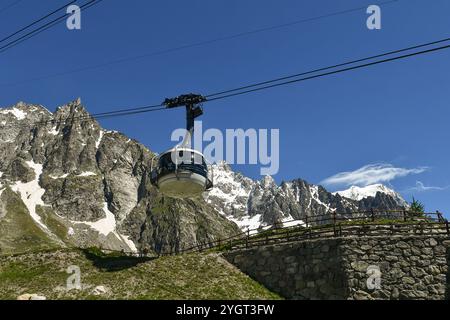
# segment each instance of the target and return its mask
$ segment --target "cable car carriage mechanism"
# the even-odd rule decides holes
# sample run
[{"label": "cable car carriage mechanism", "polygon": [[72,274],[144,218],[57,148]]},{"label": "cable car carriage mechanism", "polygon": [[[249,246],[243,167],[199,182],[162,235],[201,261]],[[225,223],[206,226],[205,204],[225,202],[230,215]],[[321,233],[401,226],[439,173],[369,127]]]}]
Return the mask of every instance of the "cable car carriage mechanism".
[{"label": "cable car carriage mechanism", "polygon": [[186,113],[187,127],[186,134],[181,144],[174,147],[153,158],[151,165],[151,183],[159,189],[164,195],[175,198],[193,198],[213,188],[212,168],[206,161],[202,153],[196,150],[190,148],[194,129],[194,120],[203,114],[201,103],[207,100],[203,96],[194,94],[187,94],[171,99],[165,99],[164,104],[167,108],[186,107]]}]

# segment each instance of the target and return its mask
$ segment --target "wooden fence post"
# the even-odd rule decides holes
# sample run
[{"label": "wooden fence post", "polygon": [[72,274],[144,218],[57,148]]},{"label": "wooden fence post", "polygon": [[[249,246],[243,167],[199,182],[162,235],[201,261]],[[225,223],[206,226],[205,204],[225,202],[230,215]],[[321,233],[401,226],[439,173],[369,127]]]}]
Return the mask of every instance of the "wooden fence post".
[{"label": "wooden fence post", "polygon": [[438,211],[436,211],[436,212],[438,219],[439,222],[443,221],[443,217],[441,213]]},{"label": "wooden fence post", "polygon": [[333,225],[334,235],[337,236],[336,229],[336,214],[337,213],[333,212]]},{"label": "wooden fence post", "polygon": [[[202,252],[211,248],[225,246],[229,243],[229,249],[232,250],[235,243],[237,248],[243,248],[244,244],[247,249],[251,246],[269,245],[270,241],[277,242],[277,240],[289,242],[291,239],[294,241],[302,239],[312,239],[312,228],[309,224],[312,220],[306,215],[305,217],[306,229],[303,228],[299,233],[297,229],[290,227],[282,227],[278,237],[278,233],[273,237],[267,232],[258,237],[250,245],[250,228],[233,237],[205,242],[198,242],[190,248],[186,249],[174,248],[170,247],[161,255],[175,255],[186,252]],[[337,221],[337,211],[327,212],[325,216],[327,225],[325,233],[319,224],[314,236],[320,238],[322,235],[329,236],[329,226],[328,222],[330,219],[329,215],[332,214],[334,237],[343,236],[343,230],[346,229],[346,235],[353,234],[344,227],[343,228],[341,220]],[[360,213],[364,214],[361,220],[367,221],[369,213],[371,221],[375,223],[377,215],[383,218],[387,212],[387,217],[398,220],[401,219],[401,214],[403,214],[403,221],[407,223],[410,213],[406,210],[386,211],[378,211],[371,209]],[[445,232],[450,237],[450,225],[448,220],[439,211],[435,211],[439,222],[441,233],[445,223]],[[404,232],[401,223],[398,228],[393,219],[389,224],[389,233],[394,234],[398,231],[399,233]],[[428,230],[425,224],[421,222],[414,229],[414,233],[421,234],[425,234]],[[363,224],[363,228],[357,228],[354,232],[355,235],[365,235],[368,231],[370,234],[370,226],[366,229]],[[125,252],[122,249],[121,254],[132,255],[134,253]],[[146,254],[141,251],[137,254],[141,257]],[[278,229],[278,223],[273,225]],[[238,242],[233,242],[235,236]],[[433,213],[429,213],[427,217],[433,215]],[[395,212],[395,214],[389,215],[390,212]],[[411,212],[412,222],[414,216]]]},{"label": "wooden fence post", "polygon": [[247,230],[246,241],[246,248],[248,248],[248,245],[250,233],[249,227]]}]

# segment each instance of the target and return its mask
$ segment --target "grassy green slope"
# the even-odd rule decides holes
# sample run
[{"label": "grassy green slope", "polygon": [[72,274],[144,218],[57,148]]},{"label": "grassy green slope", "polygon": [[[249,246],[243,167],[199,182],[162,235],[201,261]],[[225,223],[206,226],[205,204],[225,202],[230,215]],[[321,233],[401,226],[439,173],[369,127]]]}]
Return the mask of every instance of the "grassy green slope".
[{"label": "grassy green slope", "polygon": [[[19,295],[27,293],[44,295],[49,299],[275,299],[279,298],[276,294],[272,293],[228,263],[222,258],[215,254],[191,254],[175,256],[166,256],[152,260],[104,255],[94,250],[60,250],[54,251],[12,256],[5,256],[0,258],[0,299],[16,299]],[[65,270],[71,265],[78,265],[81,270],[82,290],[65,291],[65,286],[68,275]],[[105,286],[108,292],[104,295],[97,296],[93,295],[93,289],[97,286]]]},{"label": "grassy green slope", "polygon": [[38,227],[29,214],[27,209],[19,196],[8,187],[2,192],[0,199],[0,253],[3,254],[19,252],[25,252],[40,249],[44,249],[53,248],[57,246],[55,242],[48,237],[45,232]]}]

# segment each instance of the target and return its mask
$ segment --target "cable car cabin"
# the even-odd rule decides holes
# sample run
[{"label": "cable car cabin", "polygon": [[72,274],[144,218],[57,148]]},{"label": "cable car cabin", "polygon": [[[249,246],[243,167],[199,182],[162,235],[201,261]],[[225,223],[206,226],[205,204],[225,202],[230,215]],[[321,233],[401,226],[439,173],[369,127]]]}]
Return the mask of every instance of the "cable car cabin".
[{"label": "cable car cabin", "polygon": [[194,119],[202,115],[204,110],[199,105],[207,99],[203,96],[191,93],[170,99],[166,99],[163,103],[167,108],[173,108],[182,106],[186,106],[186,134],[181,145],[174,148],[152,159],[151,170],[151,183],[157,187],[164,195],[176,198],[191,198],[199,195],[213,187],[212,174],[210,174],[212,167],[208,171],[208,166],[205,161],[204,156],[199,152],[190,148],[192,137],[194,130]]},{"label": "cable car cabin", "polygon": [[165,152],[152,160],[151,183],[157,187],[164,195],[176,198],[191,198],[199,195],[213,187],[211,167],[208,167],[202,154],[195,150],[183,147],[178,147]]}]

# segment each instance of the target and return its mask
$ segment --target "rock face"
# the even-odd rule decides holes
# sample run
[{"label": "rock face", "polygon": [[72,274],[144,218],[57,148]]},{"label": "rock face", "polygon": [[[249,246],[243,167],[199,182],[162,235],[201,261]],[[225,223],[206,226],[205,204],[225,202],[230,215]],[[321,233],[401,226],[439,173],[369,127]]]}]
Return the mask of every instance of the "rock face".
[{"label": "rock face", "polygon": [[228,218],[238,224],[241,229],[254,229],[277,223],[286,223],[292,220],[305,220],[310,217],[325,215],[335,212],[343,214],[358,211],[366,211],[371,209],[388,210],[404,209],[407,203],[395,192],[381,185],[374,191],[358,198],[345,197],[338,193],[331,193],[321,186],[310,184],[304,180],[298,179],[277,185],[271,177],[267,176],[259,181],[252,180],[232,171],[228,165],[222,162],[214,166],[213,170],[215,187],[212,191],[205,195],[206,201]]},{"label": "rock face", "polygon": [[[150,252],[167,252],[188,247],[195,244],[229,236],[239,231],[235,224],[223,217],[202,199],[190,200],[178,200],[163,198],[149,182],[150,161],[154,155],[148,148],[118,132],[103,130],[80,103],[80,99],[58,108],[53,114],[42,106],[20,103],[10,108],[0,110],[0,192],[8,196],[0,197],[0,249],[6,252],[14,251],[15,244],[26,243],[30,235],[26,232],[18,239],[12,237],[17,233],[8,221],[18,220],[28,228],[34,223],[33,232],[40,241],[48,243],[46,247],[65,245],[98,246],[107,249],[131,251],[146,249]],[[25,221],[17,212],[29,214],[30,219]],[[34,241],[28,247],[42,247],[40,242]]]}]

